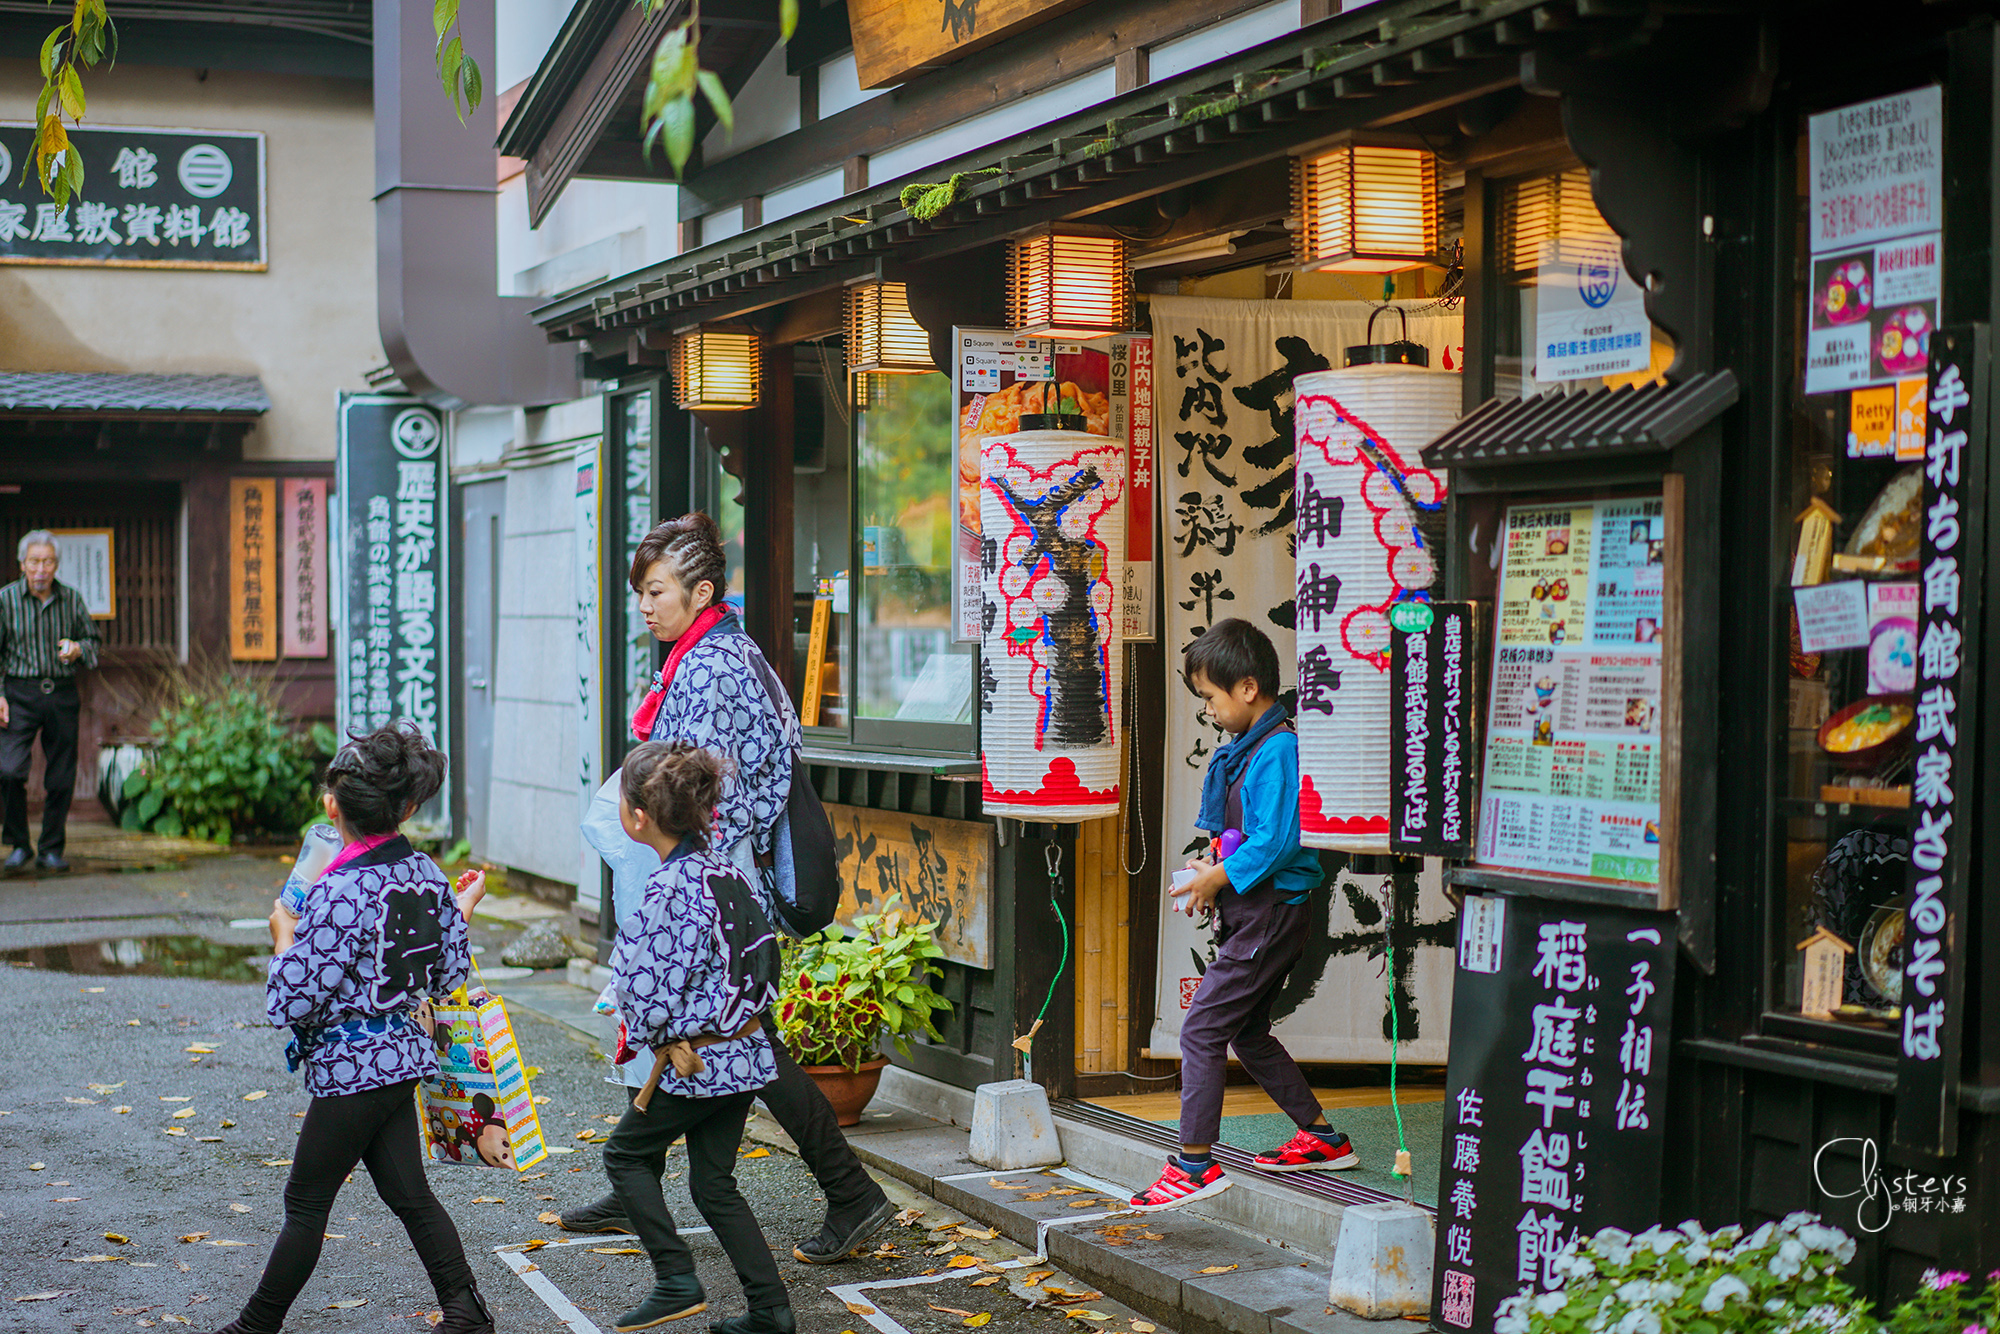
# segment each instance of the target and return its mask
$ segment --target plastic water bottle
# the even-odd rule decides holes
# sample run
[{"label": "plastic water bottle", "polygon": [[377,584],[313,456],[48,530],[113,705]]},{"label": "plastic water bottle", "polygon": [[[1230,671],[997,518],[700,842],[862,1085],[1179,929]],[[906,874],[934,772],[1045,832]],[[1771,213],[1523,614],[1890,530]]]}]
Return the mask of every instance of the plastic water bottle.
[{"label": "plastic water bottle", "polygon": [[302,916],[309,888],[324,872],[343,845],[338,832],[330,826],[321,824],[308,828],[297,858],[279,895],[279,903],[295,918]]}]

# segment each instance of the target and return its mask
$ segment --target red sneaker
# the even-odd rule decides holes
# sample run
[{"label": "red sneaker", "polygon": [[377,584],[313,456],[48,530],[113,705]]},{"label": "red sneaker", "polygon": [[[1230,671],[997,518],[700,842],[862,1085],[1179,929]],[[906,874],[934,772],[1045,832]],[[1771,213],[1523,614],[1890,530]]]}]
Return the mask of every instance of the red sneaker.
[{"label": "red sneaker", "polygon": [[1132,1198],[1132,1204],[1138,1211],[1153,1211],[1177,1207],[1199,1199],[1218,1194],[1232,1186],[1219,1164],[1212,1163],[1199,1179],[1181,1168],[1175,1160],[1169,1159],[1161,1176],[1148,1190]]},{"label": "red sneaker", "polygon": [[1277,1150],[1256,1155],[1253,1161],[1258,1170],[1269,1172],[1288,1172],[1318,1170],[1346,1170],[1360,1166],[1360,1159],[1345,1135],[1337,1134],[1331,1144],[1311,1132],[1301,1129],[1291,1140]]}]

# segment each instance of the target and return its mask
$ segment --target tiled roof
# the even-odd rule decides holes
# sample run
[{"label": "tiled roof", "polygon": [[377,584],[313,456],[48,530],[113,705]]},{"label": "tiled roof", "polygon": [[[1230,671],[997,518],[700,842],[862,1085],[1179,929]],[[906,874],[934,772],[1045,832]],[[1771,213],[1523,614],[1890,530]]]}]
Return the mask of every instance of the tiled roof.
[{"label": "tiled roof", "polygon": [[1655,453],[1671,449],[1737,401],[1738,385],[1733,373],[1726,370],[1694,375],[1678,384],[1653,383],[1640,387],[1601,388],[1573,395],[1545,394],[1525,399],[1490,399],[1421,450],[1426,465],[1443,468],[1537,462],[1573,457]]},{"label": "tiled roof", "polygon": [[191,418],[254,416],[269,411],[271,404],[259,377],[243,375],[139,374],[44,372],[0,372],[0,413],[124,416],[134,414],[179,414]]}]

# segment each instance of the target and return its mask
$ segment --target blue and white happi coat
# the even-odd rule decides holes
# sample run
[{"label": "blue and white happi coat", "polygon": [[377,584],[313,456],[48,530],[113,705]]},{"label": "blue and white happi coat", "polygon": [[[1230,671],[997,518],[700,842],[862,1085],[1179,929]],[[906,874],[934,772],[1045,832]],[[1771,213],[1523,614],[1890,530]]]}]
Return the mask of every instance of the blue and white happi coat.
[{"label": "blue and white happi coat", "polygon": [[[639,909],[622,928],[611,960],[613,999],[639,1057],[625,1066],[642,1082],[652,1063],[646,1053],[672,1042],[710,1035],[734,1034],[774,1004],[779,970],[776,937],[741,872],[723,856],[684,844],[650,877]],[[744,1037],[698,1048],[706,1069],[692,1079],[682,1079],[668,1064],[659,1085],[660,1091],[686,1097],[713,1097],[762,1089],[777,1076],[769,1037],[760,1029]]]},{"label": "blue and white happi coat", "polygon": [[364,1092],[436,1074],[439,1059],[431,1035],[408,1018],[424,997],[444,997],[466,982],[471,967],[467,929],[448,882],[434,862],[399,835],[322,877],[311,889],[291,948],[273,958],[268,969],[266,1015],[274,1027],[292,1027],[303,1045],[306,1088],[315,1097]]},{"label": "blue and white happi coat", "polygon": [[708,843],[743,870],[768,918],[771,914],[760,876],[755,874],[754,854],[770,852],[776,823],[785,811],[790,795],[794,759],[802,747],[802,728],[784,690],[766,687],[769,667],[756,644],[732,614],[713,627],[681,659],[653,723],[650,740],[685,741],[706,748],[729,762]]}]

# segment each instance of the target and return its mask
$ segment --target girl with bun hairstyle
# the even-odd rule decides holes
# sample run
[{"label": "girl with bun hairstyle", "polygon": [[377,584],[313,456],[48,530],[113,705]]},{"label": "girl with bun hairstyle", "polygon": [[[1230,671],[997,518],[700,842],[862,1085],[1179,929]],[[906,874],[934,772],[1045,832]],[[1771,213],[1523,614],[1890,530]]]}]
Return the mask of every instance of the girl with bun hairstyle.
[{"label": "girl with bun hairstyle", "polygon": [[287,1312],[315,1269],[333,1200],[356,1163],[365,1163],[378,1194],[403,1223],[424,1264],[444,1314],[437,1334],[493,1334],[493,1319],[479,1292],[454,1225],[426,1182],[413,1097],[414,1084],[438,1070],[436,1048],[419,1013],[428,997],[445,996],[466,982],[470,963],[465,914],[485,891],[482,878],[470,877],[458,899],[432,859],[415,851],[397,827],[441,788],[447,759],[404,722],[351,738],[328,764],[323,807],[343,840],[343,848],[312,888],[300,918],[274,906],[266,1001],[269,1022],[294,1033],[287,1064],[304,1070],[309,1102],[285,1192],[285,1220],[259,1283],[240,1314],[217,1334],[279,1334]]},{"label": "girl with bun hairstyle", "polygon": [[[726,761],[708,845],[742,873],[768,919],[776,923],[758,861],[772,850],[774,828],[786,811],[803,734],[789,698],[756,644],[722,600],[728,578],[719,528],[709,515],[695,511],[654,527],[637,547],[629,578],[648,628],[668,649],[667,659],[632,719],[636,739],[683,742],[704,748]],[[774,1038],[775,1078],[760,1097],[797,1146],[828,1201],[822,1230],[792,1248],[795,1259],[821,1265],[845,1259],[894,1216],[895,1208],[849,1147],[827,1098]],[[572,1232],[630,1232],[632,1227],[612,1196],[561,1214],[561,1226]],[[622,929],[636,906],[637,886],[622,886],[614,876],[614,912]],[[621,1066],[629,1097],[645,1079],[644,1061]]]},{"label": "girl with bun hairstyle", "polygon": [[689,1250],[665,1205],[660,1179],[669,1145],[686,1136],[690,1194],[735,1267],[749,1307],[747,1314],[710,1325],[715,1334],[794,1334],[793,1311],[768,1244],[737,1187],[732,1168],[753,1098],[776,1074],[772,1043],[760,1020],[775,999],[781,966],[775,933],[742,871],[708,845],[710,813],[721,797],[727,765],[712,753],[687,744],[649,741],[628,754],[622,772],[620,818],[628,836],[658,852],[663,861],[648,881],[639,907],[623,922],[611,960],[613,998],[634,1048],[674,1056],[673,1065],[642,1059],[629,1062],[643,1071],[660,1070],[658,1086],[644,1109],[634,1103],[611,1134],[602,1158],[618,1204],[653,1262],[656,1284],[644,1300],[615,1323],[620,1334],[644,1330],[702,1312],[708,1303]]}]

